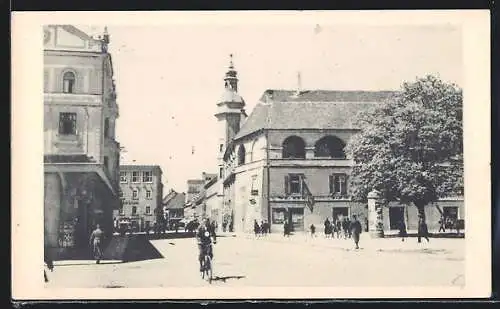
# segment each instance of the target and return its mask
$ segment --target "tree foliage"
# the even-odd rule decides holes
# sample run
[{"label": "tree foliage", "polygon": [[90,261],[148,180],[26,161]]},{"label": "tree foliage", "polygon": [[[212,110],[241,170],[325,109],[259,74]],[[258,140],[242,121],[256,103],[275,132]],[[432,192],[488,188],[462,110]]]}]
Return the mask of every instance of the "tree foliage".
[{"label": "tree foliage", "polygon": [[368,193],[374,189],[379,190],[385,202],[396,201],[415,204],[422,213],[424,206],[443,197],[463,194],[463,138],[462,115],[462,90],[454,84],[448,84],[433,76],[429,75],[410,83],[404,83],[401,90],[385,103],[376,106],[372,109],[361,113],[356,120],[361,130],[351,140],[346,148],[347,152],[354,161],[354,165],[351,176],[350,194],[354,200],[365,201]]}]

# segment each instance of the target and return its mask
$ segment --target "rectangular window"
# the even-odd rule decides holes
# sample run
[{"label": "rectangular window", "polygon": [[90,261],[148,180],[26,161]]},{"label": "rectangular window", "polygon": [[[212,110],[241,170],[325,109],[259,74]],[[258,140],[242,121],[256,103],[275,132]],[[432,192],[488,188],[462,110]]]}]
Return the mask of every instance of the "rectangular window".
[{"label": "rectangular window", "polygon": [[283,208],[273,208],[272,211],[272,223],[275,224],[283,224],[285,219],[285,209]]},{"label": "rectangular window", "polygon": [[124,215],[124,208],[122,205],[119,210],[119,214],[122,215]]},{"label": "rectangular window", "polygon": [[342,195],[346,195],[347,193],[347,178],[346,174],[332,174],[334,175],[330,175],[329,179],[330,191],[331,194]]},{"label": "rectangular window", "polygon": [[220,144],[219,147],[219,152],[222,152],[223,150],[224,145],[222,144]]},{"label": "rectangular window", "polygon": [[124,197],[123,191],[120,190],[119,193],[119,197],[122,198]]},{"label": "rectangular window", "polygon": [[127,183],[127,173],[125,172],[120,172],[120,182],[123,183]]},{"label": "rectangular window", "polygon": [[285,192],[287,195],[290,194],[301,194],[302,190],[302,176],[299,174],[290,174],[287,176],[285,176]]},{"label": "rectangular window", "polygon": [[109,167],[109,158],[106,156],[104,156],[104,165],[107,170]]},{"label": "rectangular window", "polygon": [[149,214],[147,215],[151,214],[151,210],[150,206],[146,206],[146,211],[145,209],[146,214]]},{"label": "rectangular window", "polygon": [[458,212],[458,207],[454,206],[449,206],[447,207],[443,207],[443,214],[446,219],[457,220],[459,219]]},{"label": "rectangular window", "polygon": [[152,173],[151,171],[146,171],[144,172],[143,173],[143,182],[148,183],[149,183],[153,182],[153,178]]},{"label": "rectangular window", "polygon": [[146,199],[152,199],[152,191],[150,190],[146,190]]},{"label": "rectangular window", "polygon": [[223,168],[220,168],[219,172],[219,176],[221,180],[223,177]]},{"label": "rectangular window", "polygon": [[137,213],[137,208],[138,207],[134,206],[132,208],[132,215],[136,215]]},{"label": "rectangular window", "polygon": [[64,112],[59,114],[59,134],[64,135],[76,135],[77,131],[76,127],[77,115],[76,113],[70,113]]},{"label": "rectangular window", "polygon": [[139,183],[140,181],[140,173],[136,171],[135,171],[133,172],[132,173],[132,183]]},{"label": "rectangular window", "polygon": [[257,175],[253,175],[251,181],[251,195],[258,195],[257,180]]},{"label": "rectangular window", "polygon": [[137,200],[139,197],[138,191],[137,189],[133,189],[132,194],[132,199]]}]

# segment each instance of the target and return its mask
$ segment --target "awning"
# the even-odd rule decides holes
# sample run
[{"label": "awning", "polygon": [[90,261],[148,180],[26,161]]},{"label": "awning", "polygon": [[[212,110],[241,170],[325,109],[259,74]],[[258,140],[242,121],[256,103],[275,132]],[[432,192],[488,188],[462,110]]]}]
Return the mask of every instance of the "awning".
[{"label": "awning", "polygon": [[59,163],[55,164],[45,163],[44,166],[44,172],[59,172],[63,173],[78,172],[80,173],[91,172],[97,173],[110,190],[114,196],[118,196],[116,191],[103,169],[103,166],[99,164],[79,163]]}]

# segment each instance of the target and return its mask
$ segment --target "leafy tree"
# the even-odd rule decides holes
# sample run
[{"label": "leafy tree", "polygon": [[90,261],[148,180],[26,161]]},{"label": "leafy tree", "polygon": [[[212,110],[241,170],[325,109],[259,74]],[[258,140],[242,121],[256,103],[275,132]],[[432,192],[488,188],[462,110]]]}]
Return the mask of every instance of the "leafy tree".
[{"label": "leafy tree", "polygon": [[361,130],[351,140],[345,149],[355,161],[351,177],[350,194],[355,201],[366,201],[367,194],[374,189],[379,191],[384,202],[397,201],[408,204],[414,204],[417,208],[420,216],[425,220],[424,207],[442,197],[463,194],[463,139],[462,116],[462,91],[457,85],[445,83],[435,76],[429,75],[410,83],[404,83],[401,90],[386,102],[360,114],[356,121]]}]

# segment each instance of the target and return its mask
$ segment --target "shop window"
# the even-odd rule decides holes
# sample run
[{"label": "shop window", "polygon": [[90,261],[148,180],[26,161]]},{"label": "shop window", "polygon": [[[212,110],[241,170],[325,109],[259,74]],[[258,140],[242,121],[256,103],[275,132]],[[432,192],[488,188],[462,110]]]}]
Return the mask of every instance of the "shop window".
[{"label": "shop window", "polygon": [[59,134],[64,135],[76,135],[76,127],[77,115],[78,114],[74,113],[62,112],[64,113],[60,113],[59,120]]},{"label": "shop window", "polygon": [[140,181],[140,173],[136,171],[135,171],[133,172],[132,173],[132,183],[139,183]]},{"label": "shop window", "polygon": [[285,192],[287,195],[292,194],[301,194],[302,190],[302,175],[296,174],[290,174],[286,176],[285,177]]},{"label": "shop window", "polygon": [[404,208],[402,207],[390,207],[389,210],[389,222],[390,228],[391,230],[395,230],[399,229],[401,221],[402,222],[404,222]]},{"label": "shop window", "polygon": [[153,181],[152,171],[146,171],[144,172],[143,173],[143,182],[148,183],[152,183]]},{"label": "shop window", "polygon": [[272,223],[275,224],[283,224],[285,219],[285,216],[286,212],[284,208],[273,208],[272,211]]}]

